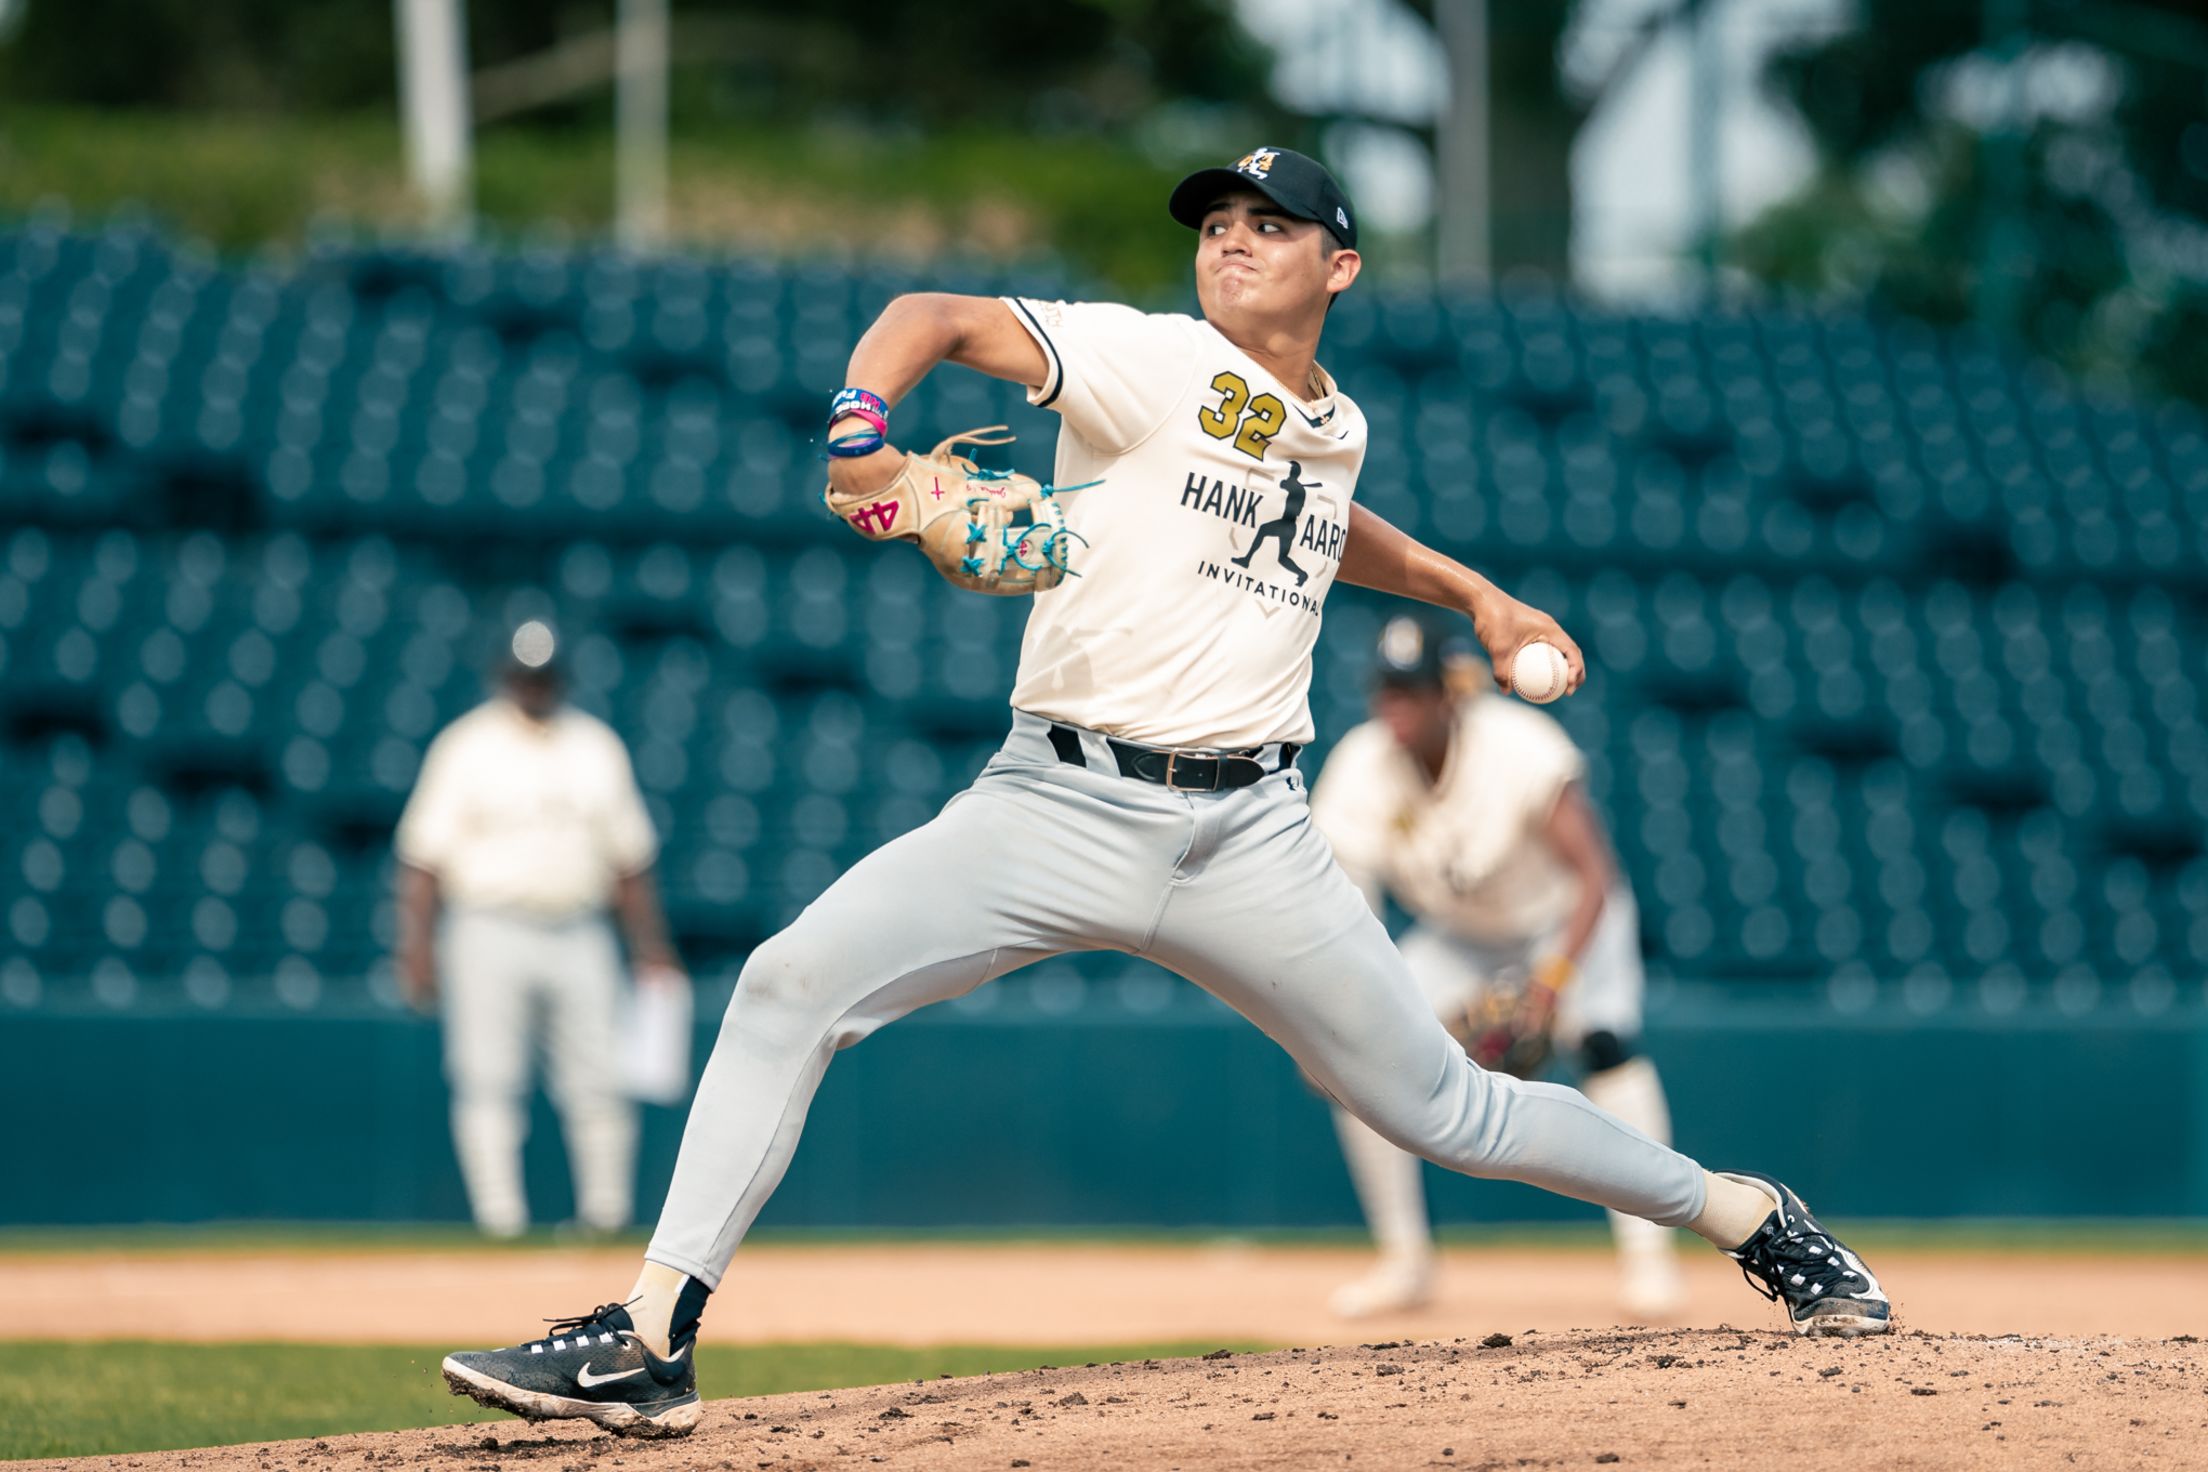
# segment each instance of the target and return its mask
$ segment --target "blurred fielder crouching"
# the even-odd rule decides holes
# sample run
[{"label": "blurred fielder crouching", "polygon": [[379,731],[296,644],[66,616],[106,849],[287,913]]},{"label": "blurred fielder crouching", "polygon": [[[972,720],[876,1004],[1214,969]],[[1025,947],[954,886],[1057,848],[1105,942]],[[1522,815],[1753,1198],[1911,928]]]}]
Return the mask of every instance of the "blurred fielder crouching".
[{"label": "blurred fielder crouching", "polygon": [[[1651,1138],[1669,1144],[1668,1105],[1654,1064],[1639,1052],[1644,983],[1635,900],[1612,856],[1605,827],[1583,790],[1584,758],[1560,725],[1545,713],[1482,689],[1469,659],[1454,660],[1432,627],[1412,617],[1389,621],[1377,649],[1373,719],[1345,734],[1313,788],[1311,813],[1344,870],[1378,908],[1390,893],[1416,922],[1398,945],[1427,1002],[1482,1066],[1533,1077],[1555,1043],[1578,1068],[1580,1089],[1597,1106]],[[1337,1107],[1335,1117],[1347,1164],[1380,1254],[1373,1271],[1335,1294],[1334,1310],[1352,1318],[1419,1307],[1432,1297],[1433,1253],[1419,1163]],[[1621,1271],[1620,1306],[1632,1319],[1667,1319],[1683,1308],[1683,1289],[1668,1229],[1612,1211]]]},{"label": "blurred fielder crouching", "polygon": [[567,1137],[579,1224],[587,1230],[614,1233],[632,1220],[638,1111],[632,1083],[621,1068],[625,989],[612,916],[618,916],[640,996],[660,1004],[644,1010],[687,1024],[688,981],[669,940],[652,872],[658,843],[621,739],[603,722],[566,704],[556,641],[548,626],[532,620],[515,631],[496,695],[450,725],[432,743],[398,828],[401,982],[411,1002],[425,1009],[441,1002],[456,1151],[475,1223],[489,1236],[515,1237],[530,1225],[522,1164],[534,1047],[542,1040],[548,1088]]}]

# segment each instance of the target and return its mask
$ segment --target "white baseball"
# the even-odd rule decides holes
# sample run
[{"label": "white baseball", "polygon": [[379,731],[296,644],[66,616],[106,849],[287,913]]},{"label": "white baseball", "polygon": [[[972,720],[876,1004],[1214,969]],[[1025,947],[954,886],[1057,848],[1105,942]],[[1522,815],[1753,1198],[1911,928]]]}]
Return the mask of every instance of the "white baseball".
[{"label": "white baseball", "polygon": [[1514,694],[1531,703],[1544,704],[1554,701],[1564,694],[1570,677],[1569,665],[1565,655],[1555,646],[1544,641],[1535,641],[1524,646],[1517,653],[1512,664],[1511,683]]}]

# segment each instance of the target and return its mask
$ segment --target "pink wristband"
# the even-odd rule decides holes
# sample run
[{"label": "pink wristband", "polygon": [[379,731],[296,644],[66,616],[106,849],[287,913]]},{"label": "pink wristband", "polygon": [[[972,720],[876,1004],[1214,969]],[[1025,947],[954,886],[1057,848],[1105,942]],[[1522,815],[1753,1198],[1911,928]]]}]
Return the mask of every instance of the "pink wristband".
[{"label": "pink wristband", "polygon": [[845,406],[835,416],[836,423],[845,418],[858,418],[886,440],[887,424],[886,416],[873,410],[857,406]]}]

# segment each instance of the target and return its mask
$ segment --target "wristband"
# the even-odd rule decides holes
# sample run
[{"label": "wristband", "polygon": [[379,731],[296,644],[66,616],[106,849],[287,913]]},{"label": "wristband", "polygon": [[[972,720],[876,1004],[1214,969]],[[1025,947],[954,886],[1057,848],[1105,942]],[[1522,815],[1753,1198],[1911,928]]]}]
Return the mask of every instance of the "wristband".
[{"label": "wristband", "polygon": [[854,415],[863,418],[886,435],[889,407],[883,398],[867,390],[854,387],[845,387],[832,398],[827,423],[832,426],[838,419]]},{"label": "wristband", "polygon": [[1558,953],[1544,958],[1533,967],[1532,980],[1553,994],[1563,991],[1575,977],[1576,969],[1571,959]]},{"label": "wristband", "polygon": [[830,429],[848,419],[856,419],[868,426],[876,434],[886,437],[887,421],[883,416],[865,408],[852,407],[840,410],[829,421]]},{"label": "wristband", "polygon": [[825,454],[832,458],[854,458],[870,455],[884,448],[887,443],[886,437],[879,429],[869,428],[843,435],[830,440],[825,447]]},{"label": "wristband", "polygon": [[831,429],[842,420],[856,418],[868,427],[864,430],[850,432],[831,439],[824,449],[829,458],[857,458],[873,454],[887,446],[887,404],[880,396],[861,388],[845,387],[832,398],[827,423]]}]

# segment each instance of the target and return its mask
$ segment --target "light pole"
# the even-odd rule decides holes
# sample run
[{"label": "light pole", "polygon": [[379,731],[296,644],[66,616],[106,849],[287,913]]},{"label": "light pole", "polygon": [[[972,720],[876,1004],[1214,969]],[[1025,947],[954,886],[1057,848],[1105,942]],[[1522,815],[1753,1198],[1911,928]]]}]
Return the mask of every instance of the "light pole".
[{"label": "light pole", "polygon": [[465,237],[472,222],[472,129],[463,0],[394,0],[399,57],[399,96],[409,180],[423,204],[427,226],[436,233]]}]

